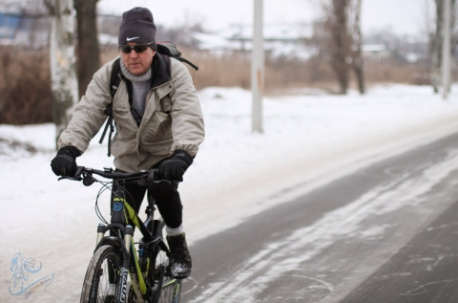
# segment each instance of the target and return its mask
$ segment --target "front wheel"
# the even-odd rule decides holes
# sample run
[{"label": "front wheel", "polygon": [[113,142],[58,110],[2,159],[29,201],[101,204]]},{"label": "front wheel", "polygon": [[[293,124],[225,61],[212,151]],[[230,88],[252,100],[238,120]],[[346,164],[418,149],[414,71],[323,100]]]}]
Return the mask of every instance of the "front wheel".
[{"label": "front wheel", "polygon": [[82,291],[80,303],[96,303],[100,302],[105,303],[113,303],[117,302],[116,297],[116,287],[121,276],[122,260],[122,255],[120,251],[112,246],[105,245],[98,248],[94,254],[89,264],[84,281]]},{"label": "front wheel", "polygon": [[150,273],[150,275],[154,280],[154,290],[155,288],[154,296],[152,302],[155,303],[179,303],[181,295],[181,280],[178,280],[172,277],[170,273],[169,260],[165,251],[159,246],[156,247],[156,252],[153,259],[154,260],[153,264],[155,264],[153,271],[155,271]]}]

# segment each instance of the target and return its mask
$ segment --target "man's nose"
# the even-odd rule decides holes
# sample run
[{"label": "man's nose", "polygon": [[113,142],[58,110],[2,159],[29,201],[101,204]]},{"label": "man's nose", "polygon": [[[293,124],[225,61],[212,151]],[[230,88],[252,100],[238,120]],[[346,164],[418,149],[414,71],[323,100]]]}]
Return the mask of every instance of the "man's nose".
[{"label": "man's nose", "polygon": [[132,56],[133,58],[138,57],[138,54],[133,48],[129,54],[131,58]]}]

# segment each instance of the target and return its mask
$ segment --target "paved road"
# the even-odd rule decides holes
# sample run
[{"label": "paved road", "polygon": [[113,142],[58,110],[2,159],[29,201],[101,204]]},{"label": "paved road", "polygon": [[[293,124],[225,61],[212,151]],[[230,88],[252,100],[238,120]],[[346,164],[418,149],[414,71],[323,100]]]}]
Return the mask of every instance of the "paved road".
[{"label": "paved road", "polygon": [[458,302],[458,135],[454,135],[378,163],[335,181],[291,201],[284,201],[276,207],[263,212],[246,220],[243,224],[194,244],[191,249],[194,259],[194,271],[192,277],[184,283],[183,302],[303,302],[408,303]]},{"label": "paved road", "polygon": [[455,203],[441,215],[431,224],[425,228],[399,251],[391,257],[389,261],[381,267],[346,297],[341,303],[362,302],[398,302],[407,303],[458,302],[458,209],[458,203]]}]

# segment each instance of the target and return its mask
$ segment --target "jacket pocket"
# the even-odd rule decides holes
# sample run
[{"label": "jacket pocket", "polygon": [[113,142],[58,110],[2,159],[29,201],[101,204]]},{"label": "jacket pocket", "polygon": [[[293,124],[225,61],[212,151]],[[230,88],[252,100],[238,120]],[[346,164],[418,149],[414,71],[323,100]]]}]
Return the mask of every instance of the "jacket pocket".
[{"label": "jacket pocket", "polygon": [[170,113],[172,109],[172,102],[169,96],[166,96],[160,100],[161,111],[165,113]]},{"label": "jacket pocket", "polygon": [[147,124],[141,141],[146,145],[172,138],[172,133],[171,129],[172,123],[171,115],[167,113],[163,112],[155,112],[150,119]]},{"label": "jacket pocket", "polygon": [[113,117],[116,125],[116,129],[121,132],[135,132],[139,129],[135,121],[129,108],[119,107],[114,107],[113,110]]}]

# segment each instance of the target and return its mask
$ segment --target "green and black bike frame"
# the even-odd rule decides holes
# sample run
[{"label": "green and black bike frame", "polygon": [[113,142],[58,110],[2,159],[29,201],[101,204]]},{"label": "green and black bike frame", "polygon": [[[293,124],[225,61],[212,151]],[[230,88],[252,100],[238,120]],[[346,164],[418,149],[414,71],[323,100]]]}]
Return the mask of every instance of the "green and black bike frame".
[{"label": "green and black bike frame", "polygon": [[[147,218],[144,224],[134,210],[124,197],[124,193],[121,191],[113,194],[111,214],[111,223],[108,225],[99,224],[97,231],[97,238],[96,249],[104,245],[110,245],[120,249],[123,255],[123,263],[120,272],[120,279],[121,283],[118,283],[118,289],[116,291],[116,296],[117,302],[125,303],[127,299],[128,285],[128,273],[134,271],[137,275],[131,275],[131,281],[133,289],[137,297],[141,297],[145,299],[150,295],[149,291],[155,285],[147,285],[142,272],[138,259],[137,251],[135,247],[133,238],[134,228],[132,224],[139,229],[143,236],[143,239],[147,246],[149,251],[153,251],[157,245],[163,246],[164,251],[168,251],[162,240],[162,230],[164,223],[159,220],[152,220],[154,211],[154,206],[147,207]],[[149,262],[147,266],[146,272],[149,272],[149,266],[155,266]],[[105,236],[105,232],[110,231],[110,236]]]}]

